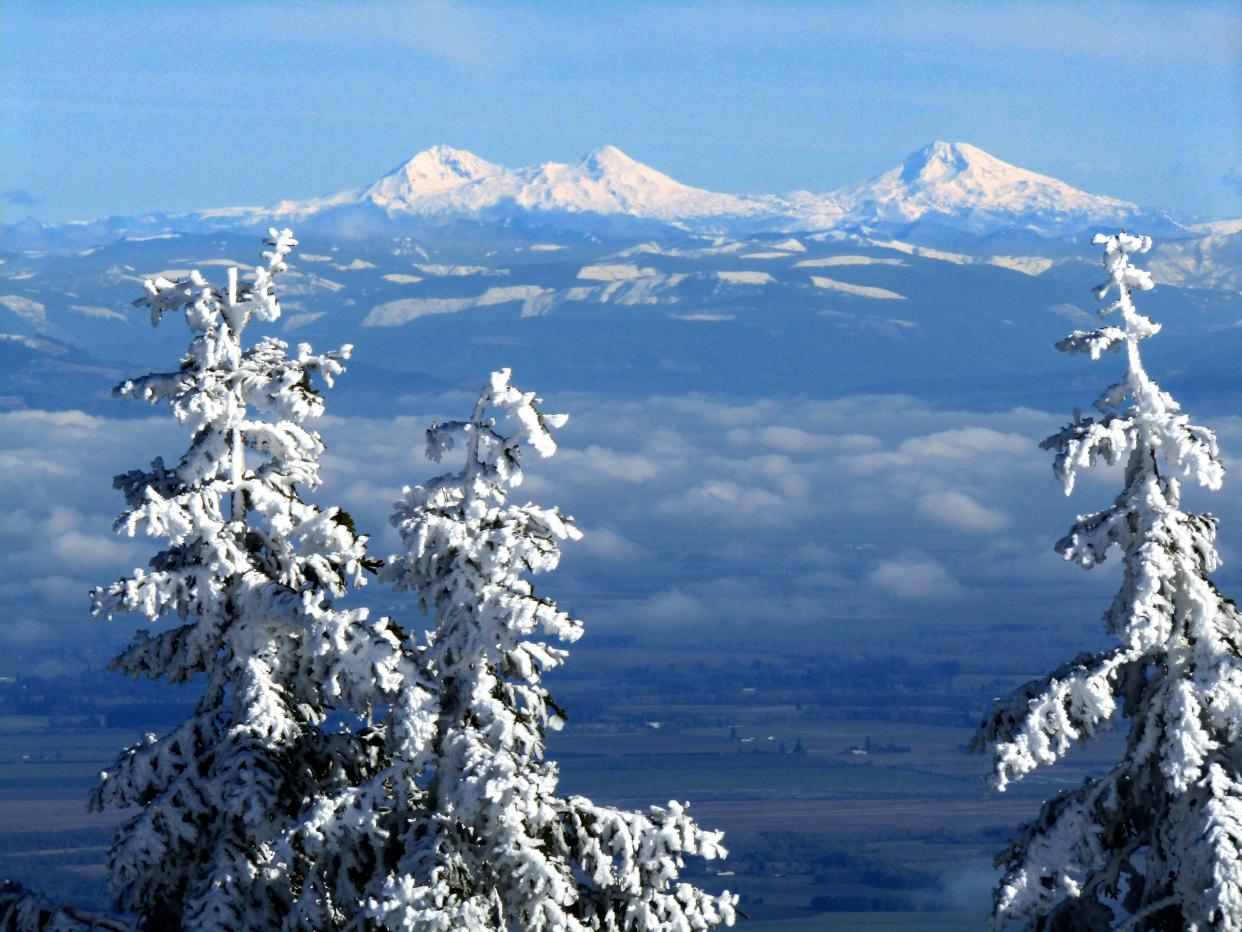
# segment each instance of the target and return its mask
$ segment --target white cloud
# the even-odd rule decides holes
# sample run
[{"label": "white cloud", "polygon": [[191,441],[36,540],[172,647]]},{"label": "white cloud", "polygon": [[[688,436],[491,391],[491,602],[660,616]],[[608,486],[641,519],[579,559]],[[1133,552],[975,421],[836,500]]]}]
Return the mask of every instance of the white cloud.
[{"label": "white cloud", "polygon": [[[525,461],[526,481],[514,497],[560,507],[584,526],[586,539],[566,546],[564,568],[535,584],[596,629],[621,630],[637,617],[676,619],[682,639],[710,630],[738,638],[757,623],[773,625],[773,637],[821,636],[825,625],[858,624],[893,613],[893,600],[926,602],[919,623],[937,624],[938,603],[951,604],[955,618],[982,617],[984,600],[944,601],[965,590],[988,586],[990,593],[1040,592],[1023,610],[1035,620],[1063,610],[1060,595],[1107,589],[1107,571],[1084,574],[1062,564],[1051,548],[1078,512],[1109,501],[1116,477],[1083,486],[1072,501],[1065,501],[1037,444],[1062,418],[1033,410],[978,412],[939,409],[908,396],[862,396],[825,400],[758,400],[741,403],[701,396],[614,400],[586,394],[545,394],[548,409],[571,413],[557,457]],[[0,580],[0,616],[29,618],[48,629],[78,620],[88,644],[129,633],[133,624],[100,625],[89,618],[85,592],[145,562],[159,540],[114,538],[109,525],[123,504],[110,476],[184,450],[187,437],[167,414],[124,421],[72,413],[0,412]],[[438,465],[423,458],[424,431],[430,421],[463,416],[474,402],[469,391],[411,400],[409,414],[395,419],[326,417],[316,425],[328,446],[316,501],[346,507],[381,558],[399,547],[387,517],[402,487],[458,467],[457,450]],[[1242,450],[1242,417],[1221,421],[1224,448]],[[361,596],[387,606],[407,603],[373,582]],[[1223,496],[1210,504],[1229,523],[1239,508]]]},{"label": "white cloud", "polygon": [[900,450],[915,457],[940,457],[952,459],[972,458],[982,454],[998,454],[1021,455],[1030,454],[1037,446],[1036,440],[1028,436],[980,427],[967,427],[909,439],[901,443]]},{"label": "white cloud", "polygon": [[729,442],[736,446],[745,446],[763,450],[777,450],[782,452],[795,453],[826,449],[832,444],[832,438],[807,431],[798,427],[774,425],[756,429],[735,428],[729,431],[726,436]]},{"label": "white cloud", "polygon": [[126,547],[115,538],[84,533],[72,529],[54,538],[53,551],[60,558],[76,569],[93,569],[123,565],[125,560],[131,556],[131,548]]},{"label": "white cloud", "polygon": [[574,551],[580,550],[602,561],[617,562],[632,562],[649,555],[646,550],[616,531],[608,527],[580,528],[583,532],[583,538],[571,546]]},{"label": "white cloud", "polygon": [[583,451],[563,446],[560,454],[564,462],[572,462],[596,473],[626,482],[635,483],[648,481],[656,477],[660,471],[660,464],[652,458],[637,454],[620,452],[603,446],[589,445]]},{"label": "white cloud", "polygon": [[684,625],[704,622],[710,618],[711,613],[703,601],[688,594],[679,588],[655,593],[632,609],[636,622],[647,624],[669,624]]},{"label": "white cloud", "polygon": [[950,490],[927,494],[919,503],[919,511],[925,517],[944,525],[965,531],[990,533],[1004,528],[1009,522],[1009,517],[1001,511],[985,507],[963,492]]},{"label": "white cloud", "polygon": [[867,580],[899,600],[915,602],[938,601],[956,597],[961,593],[961,586],[941,563],[920,553],[911,552],[880,562],[867,576]]}]

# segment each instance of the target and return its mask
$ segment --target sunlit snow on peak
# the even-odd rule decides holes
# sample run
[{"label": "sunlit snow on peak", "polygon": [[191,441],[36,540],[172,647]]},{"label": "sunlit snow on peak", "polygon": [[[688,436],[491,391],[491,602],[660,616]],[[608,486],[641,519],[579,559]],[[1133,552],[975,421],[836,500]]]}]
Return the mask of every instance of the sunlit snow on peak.
[{"label": "sunlit snow on peak", "polygon": [[505,172],[503,167],[489,162],[467,151],[439,145],[418,154],[382,178],[363,192],[363,197],[381,206],[401,207],[418,198],[443,193]]},{"label": "sunlit snow on peak", "polygon": [[1137,205],[1117,199],[1088,194],[1052,177],[1011,165],[970,144],[936,141],[911,155],[899,166],[864,183],[835,191],[835,196],[851,215],[898,223],[933,218],[975,232],[1004,227],[1027,227],[1043,233],[1063,227],[1085,227],[1096,223],[1115,222],[1118,217],[1137,211]]}]

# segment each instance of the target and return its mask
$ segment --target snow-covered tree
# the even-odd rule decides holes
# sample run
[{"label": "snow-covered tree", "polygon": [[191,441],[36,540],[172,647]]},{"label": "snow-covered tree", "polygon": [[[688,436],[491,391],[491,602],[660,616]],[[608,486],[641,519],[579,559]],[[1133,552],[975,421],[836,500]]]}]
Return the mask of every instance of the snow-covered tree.
[{"label": "snow-covered tree", "polygon": [[27,890],[19,884],[5,882],[0,884],[0,930],[7,932],[102,932],[133,932],[128,922],[97,912],[56,903],[47,898]]},{"label": "snow-covered tree", "polygon": [[1136,310],[1131,291],[1152,289],[1150,274],[1130,264],[1130,255],[1148,251],[1151,239],[1122,233],[1094,238],[1103,247],[1108,278],[1095,292],[1102,301],[1115,289],[1117,298],[1100,313],[1116,316],[1116,323],[1069,335],[1057,348],[1098,359],[1105,349],[1126,353],[1127,375],[1095,401],[1100,417],[1076,416],[1043,446],[1056,452],[1055,471],[1068,495],[1079,471],[1096,465],[1124,463],[1124,488],[1109,508],[1080,518],[1056,547],[1064,557],[1090,569],[1116,548],[1124,565],[1123,583],[1104,620],[1117,645],[1080,656],[994,706],[975,738],[976,747],[994,744],[992,782],[998,790],[1125,718],[1129,720],[1126,752],[1111,771],[1050,799],[996,859],[1004,872],[994,897],[994,923],[1035,929],[1242,930],[1242,618],[1234,602],[1222,596],[1207,575],[1218,567],[1215,517],[1181,510],[1181,477],[1216,490],[1224,477],[1214,434],[1192,422],[1144,371],[1138,345],[1161,328]]},{"label": "snow-covered tree", "polygon": [[[323,890],[342,889],[368,900],[367,918],[348,927],[453,932],[460,930],[695,930],[734,922],[735,895],[713,895],[678,879],[686,856],[724,857],[720,833],[701,830],[677,802],[636,813],[597,805],[584,797],[557,797],[557,766],[544,758],[546,729],[559,727],[562,715],[542,682],[542,674],[565,661],[566,651],[540,638],[572,643],[583,631],[580,623],[534,592],[527,576],[556,567],[562,541],[581,536],[570,519],[554,508],[512,504],[508,493],[520,483],[523,451],[551,456],[556,447],[551,432],[567,418],[543,413],[535,396],[514,388],[505,369],[493,375],[468,421],[433,425],[428,432],[428,455],[436,461],[459,444],[465,447],[465,468],[405,491],[393,518],[408,551],[391,559],[383,574],[399,590],[410,590],[435,623],[424,644],[410,647],[421,673],[407,680],[387,727],[389,765],[369,780],[319,807],[293,837],[289,856],[322,865],[325,852],[360,851],[342,880],[339,861],[324,872],[298,921],[315,925]],[[359,864],[378,867],[369,885],[356,885]]]},{"label": "snow-covered tree", "polygon": [[149,468],[116,477],[128,508],[117,521],[118,530],[165,540],[144,569],[92,593],[96,615],[131,612],[179,623],[154,635],[141,631],[111,666],[127,675],[203,683],[194,714],[165,736],[147,735],[123,752],[92,794],[92,807],[138,808],[118,832],[107,859],[118,908],[151,929],[278,929],[296,893],[290,875],[271,859],[280,837],[317,799],[364,780],[381,763],[382,733],[360,721],[354,728],[325,723],[333,709],[365,717],[368,704],[396,693],[402,660],[399,638],[383,621],[371,623],[363,609],[343,610],[333,604],[350,586],[362,584],[368,563],[364,541],[345,512],[304,502],[300,493],[318,485],[321,438],[305,425],[324,410],[312,378],[331,386],[351,347],[320,355],[267,337],[245,346],[242,334],[250,321],[275,321],[281,312],[273,284],[295,242],[290,231],[271,231],[263,262],[245,283],[233,268],[223,289],[212,287],[197,271],[176,283],[160,277],[145,283],[153,324],[171,311],[182,310],[193,337],[177,371],[129,380],[115,390],[120,397],[166,403],[190,436],[189,447],[172,466],[157,457]]}]

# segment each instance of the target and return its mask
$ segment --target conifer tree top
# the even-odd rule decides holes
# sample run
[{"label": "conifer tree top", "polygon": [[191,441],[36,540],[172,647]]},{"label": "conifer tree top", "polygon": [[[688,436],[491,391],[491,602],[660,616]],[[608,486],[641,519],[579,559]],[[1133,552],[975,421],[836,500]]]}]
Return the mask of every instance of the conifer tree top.
[{"label": "conifer tree top", "polygon": [[350,354],[349,347],[319,355],[270,337],[244,341],[247,323],[275,321],[281,312],[274,284],[296,242],[289,231],[271,231],[263,261],[246,284],[232,267],[222,288],[213,286],[196,270],[183,280],[150,279],[140,300],[157,324],[173,311],[183,311],[192,338],[177,370],[129,379],[116,390],[121,397],[165,403],[190,434],[186,450],[171,466],[161,457],[114,480],[127,502],[116,529],[162,540],[148,566],[92,593],[96,614],[139,613],[151,622],[175,622],[154,635],[142,630],[111,666],[122,673],[180,682],[199,677],[204,691],[191,716],[166,735],[149,734],[121,753],[92,795],[92,806],[137,810],[117,834],[107,864],[119,907],[150,928],[222,930],[277,928],[291,896],[289,877],[268,862],[283,834],[316,800],[374,766],[376,737],[364,727],[326,726],[333,711],[342,721],[365,720],[372,706],[390,701],[401,679],[401,645],[384,620],[372,622],[365,609],[340,609],[335,603],[374,566],[349,516],[334,507],[321,508],[301,496],[318,485],[323,441],[306,423],[323,412],[323,399],[313,380],[330,386]]},{"label": "conifer tree top", "polygon": [[1100,313],[1118,322],[1070,334],[1057,348],[1099,359],[1103,350],[1126,352],[1126,376],[1096,399],[1097,418],[1075,411],[1072,421],[1042,445],[1056,453],[1054,469],[1068,495],[1079,472],[1100,464],[1124,464],[1123,488],[1109,507],[1079,518],[1056,548],[1067,559],[1089,569],[1116,551],[1124,562],[1123,584],[1104,617],[1116,646],[1080,656],[995,704],[976,736],[973,747],[993,746],[992,783],[997,789],[1063,757],[1073,745],[1129,719],[1126,755],[1106,774],[1053,798],[996,859],[1005,872],[993,902],[997,927],[1242,930],[1242,620],[1234,603],[1221,595],[1207,575],[1218,567],[1215,517],[1184,511],[1179,503],[1183,478],[1217,490],[1224,475],[1214,434],[1192,422],[1143,369],[1139,344],[1161,328],[1136,310],[1132,294],[1154,287],[1149,273],[1130,264],[1132,255],[1148,251],[1151,239],[1122,233],[1094,238],[1104,249],[1105,280],[1095,291],[1101,301],[1116,296]]}]

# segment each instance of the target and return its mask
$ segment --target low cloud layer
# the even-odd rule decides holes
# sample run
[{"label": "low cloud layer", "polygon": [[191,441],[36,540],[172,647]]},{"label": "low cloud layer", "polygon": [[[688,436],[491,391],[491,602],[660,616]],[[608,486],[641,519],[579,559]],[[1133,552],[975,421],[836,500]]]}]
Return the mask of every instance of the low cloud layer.
[{"label": "low cloud layer", "polygon": [[[1038,441],[1060,425],[1060,416],[1031,410],[985,413],[938,408],[907,396],[861,396],[828,401],[760,401],[738,405],[698,396],[612,401],[593,396],[549,396],[547,409],[571,412],[559,455],[548,461],[529,458],[519,497],[561,506],[585,531],[584,541],[567,544],[561,569],[537,584],[587,623],[587,632],[675,643],[713,642],[832,649],[847,641],[860,649],[894,649],[870,631],[877,621],[920,638],[949,624],[987,629],[996,623],[1071,624],[1093,637],[1116,581],[1116,566],[1086,573],[1062,562],[1051,547],[1078,514],[1108,505],[1120,476],[1088,475],[1069,501],[1062,495]],[[168,415],[122,422],[75,413],[0,413],[0,645],[26,656],[71,651],[100,655],[133,630],[134,620],[90,620],[86,592],[145,561],[160,542],[117,537],[110,526],[122,502],[111,486],[111,475],[181,451],[186,441]],[[423,459],[423,431],[431,420],[465,416],[472,399],[460,393],[417,400],[407,416],[393,419],[326,419],[318,426],[328,445],[318,501],[343,505],[373,537],[373,552],[386,555],[399,545],[386,518],[402,487],[457,465],[450,455],[440,467]],[[1242,528],[1242,490],[1227,483],[1225,493],[1189,499],[1222,515],[1226,572],[1219,577],[1228,592],[1233,570],[1230,528]],[[365,599],[381,610],[414,615],[411,601],[372,584]],[[1226,450],[1242,449],[1242,419],[1213,420]]]}]

